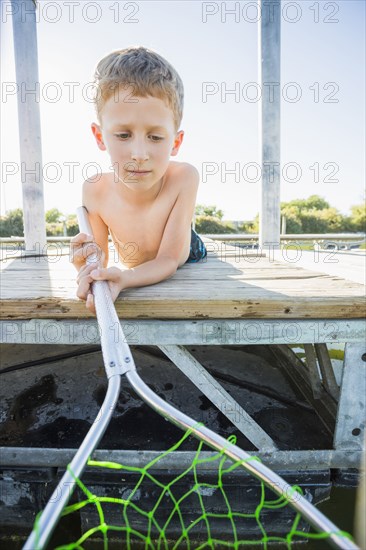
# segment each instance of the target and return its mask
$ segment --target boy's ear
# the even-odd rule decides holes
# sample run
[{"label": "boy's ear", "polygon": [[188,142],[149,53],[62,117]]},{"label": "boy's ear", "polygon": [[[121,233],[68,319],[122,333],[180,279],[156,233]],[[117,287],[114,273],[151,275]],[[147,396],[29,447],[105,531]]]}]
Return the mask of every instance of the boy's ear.
[{"label": "boy's ear", "polygon": [[182,131],[178,131],[175,137],[173,147],[171,152],[171,156],[176,156],[178,153],[183,140],[184,135],[184,131],[180,130]]},{"label": "boy's ear", "polygon": [[94,136],[96,140],[98,146],[102,151],[106,150],[106,147],[103,140],[102,132],[101,128],[98,124],[94,123],[91,124],[91,129]]}]

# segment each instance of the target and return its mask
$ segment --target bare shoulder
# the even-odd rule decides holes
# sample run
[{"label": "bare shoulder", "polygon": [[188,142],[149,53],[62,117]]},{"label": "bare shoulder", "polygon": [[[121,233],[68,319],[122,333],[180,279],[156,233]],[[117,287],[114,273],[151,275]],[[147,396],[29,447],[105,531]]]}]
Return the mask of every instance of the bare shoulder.
[{"label": "bare shoulder", "polygon": [[94,210],[100,199],[103,194],[107,191],[111,184],[111,174],[105,173],[100,174],[96,174],[95,176],[90,177],[84,181],[82,188],[83,205],[89,208]]},{"label": "bare shoulder", "polygon": [[199,180],[199,173],[197,169],[192,165],[188,163],[184,162],[179,162],[171,161],[168,168],[167,173],[167,181],[170,185],[179,187],[183,185],[185,189],[189,188],[196,189],[198,188]]}]

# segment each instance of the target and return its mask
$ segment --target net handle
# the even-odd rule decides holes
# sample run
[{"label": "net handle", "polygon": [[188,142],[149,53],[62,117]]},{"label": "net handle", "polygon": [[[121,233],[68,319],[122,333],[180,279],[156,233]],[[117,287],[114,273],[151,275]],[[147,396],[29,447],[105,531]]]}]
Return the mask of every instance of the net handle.
[{"label": "net handle", "polygon": [[[133,357],[129,348],[113,303],[108,283],[105,281],[94,281],[91,288],[94,298],[95,307],[100,331],[100,335],[103,358],[106,373],[108,378],[116,374],[120,375],[132,370],[136,369]],[[93,236],[93,234],[86,207],[82,206],[76,210],[80,231]],[[86,264],[94,264],[98,267],[99,254],[93,254],[87,257]]]},{"label": "net handle", "polygon": [[[115,310],[108,285],[105,281],[95,281],[92,286],[98,320],[102,328],[101,335],[101,342],[104,364],[108,380],[108,386],[106,396],[95,421],[83,441],[36,523],[22,550],[36,550],[45,548],[70,497],[75,487],[76,481],[82,474],[90,456],[96,448],[109,424],[118,401],[121,383],[121,374],[135,370],[135,364],[128,345],[126,341]],[[82,232],[92,235],[92,231],[88,217],[87,209],[81,206],[77,211],[79,227]],[[98,265],[98,258],[96,254],[88,256],[87,263]],[[116,345],[116,334],[116,330],[120,345]]]}]

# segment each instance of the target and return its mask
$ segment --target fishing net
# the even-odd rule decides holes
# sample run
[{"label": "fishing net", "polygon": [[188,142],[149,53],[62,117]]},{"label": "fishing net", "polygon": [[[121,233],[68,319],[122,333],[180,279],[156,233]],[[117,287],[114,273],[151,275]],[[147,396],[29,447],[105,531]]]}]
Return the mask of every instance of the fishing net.
[{"label": "fishing net", "polygon": [[[202,549],[267,547],[273,542],[288,548],[297,540],[309,538],[326,539],[330,535],[325,533],[311,533],[299,514],[294,512],[288,504],[302,493],[300,486],[293,486],[289,494],[279,497],[247,473],[242,466],[243,461],[233,462],[224,455],[224,451],[207,453],[203,443],[199,443],[192,462],[185,465],[179,473],[174,468],[174,475],[167,479],[167,473],[175,464],[174,457],[191,433],[189,429],[177,443],[142,467],[110,462],[88,461],[88,472],[115,474],[113,481],[96,487],[93,481],[88,486],[74,476],[78,490],[73,495],[79,499],[64,509],[63,517],[78,513],[83,515],[84,532],[76,541],[56,546],[58,550],[66,550],[98,548],[105,550],[116,547],[129,549],[142,548],[154,550]],[[285,526],[286,533],[276,534],[269,532],[269,527],[276,532],[274,525]],[[227,441],[228,446],[235,443],[235,437],[231,436]],[[246,487],[243,493],[241,479],[246,479]],[[339,531],[340,535],[351,538],[347,532]],[[161,465],[169,459],[169,468]],[[260,460],[252,455],[248,460]],[[37,532],[37,519],[34,527]]]}]

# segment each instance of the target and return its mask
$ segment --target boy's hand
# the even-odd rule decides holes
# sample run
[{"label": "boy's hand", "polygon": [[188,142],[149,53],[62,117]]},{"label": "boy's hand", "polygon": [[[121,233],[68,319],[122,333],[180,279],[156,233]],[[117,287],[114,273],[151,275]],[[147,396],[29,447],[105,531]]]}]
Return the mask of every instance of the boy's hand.
[{"label": "boy's hand", "polygon": [[93,281],[106,280],[108,283],[113,302],[115,301],[123,287],[123,272],[119,269],[115,267],[107,268],[100,268],[95,265],[86,265],[81,268],[78,274],[77,281],[78,285],[77,296],[81,299],[86,301],[86,308],[95,314],[94,298],[91,290],[91,285]]},{"label": "boy's hand", "polygon": [[79,233],[71,239],[70,244],[70,259],[73,264],[78,271],[84,266],[85,266],[87,257],[95,254],[98,261],[97,264],[98,266],[102,264],[103,256],[102,252],[100,248],[94,241],[93,236],[83,233]]}]

